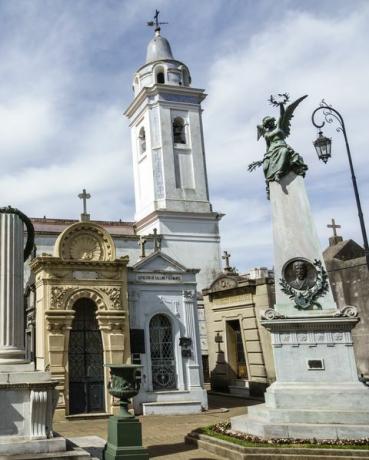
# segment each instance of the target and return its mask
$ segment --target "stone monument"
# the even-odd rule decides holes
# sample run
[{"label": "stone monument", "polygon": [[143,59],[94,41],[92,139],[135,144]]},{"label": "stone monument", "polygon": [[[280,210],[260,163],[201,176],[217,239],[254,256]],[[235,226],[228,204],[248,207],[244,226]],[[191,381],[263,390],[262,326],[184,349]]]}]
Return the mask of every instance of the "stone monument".
[{"label": "stone monument", "polygon": [[288,105],[289,96],[283,93],[278,100],[271,96],[270,102],[281,109],[278,123],[273,117],[265,117],[258,129],[258,138],[265,137],[267,150],[262,161],[252,163],[249,167],[250,172],[258,166],[263,166],[272,209],[276,297],[275,307],[264,312],[261,323],[270,331],[277,379],[265,392],[265,404],[249,407],[248,414],[231,418],[232,430],[245,432],[265,438],[280,438],[355,439],[369,436],[369,389],[358,380],[351,332],[358,320],[356,307],[347,306],[339,310],[334,302],[304,184],[304,178],[307,168],[301,156],[284,141],[290,133],[290,123],[295,109],[305,96]]},{"label": "stone monument", "polygon": [[[53,452],[59,459],[66,451],[66,442],[64,438],[58,437],[53,437],[52,426],[52,419],[57,400],[57,392],[55,388],[58,382],[51,380],[49,372],[34,371],[34,364],[25,360],[24,335],[24,311],[23,282],[24,262],[32,252],[34,245],[34,232],[32,223],[25,215],[18,210],[10,207],[0,208],[0,415],[0,457],[12,458],[15,454],[17,459],[22,459],[24,454],[28,459],[30,454],[35,454],[39,460]],[[24,250],[24,223],[27,228],[27,242]]]}]

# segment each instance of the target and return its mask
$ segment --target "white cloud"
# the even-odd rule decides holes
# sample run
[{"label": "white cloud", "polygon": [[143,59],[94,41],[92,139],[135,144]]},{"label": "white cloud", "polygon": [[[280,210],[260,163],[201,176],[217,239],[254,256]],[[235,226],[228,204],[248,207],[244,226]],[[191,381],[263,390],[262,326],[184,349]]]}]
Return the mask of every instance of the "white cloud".
[{"label": "white cloud", "polygon": [[[345,2],[325,1],[313,12],[312,2],[284,2],[262,1],[250,7],[250,2],[238,1],[226,2],[187,2],[163,0],[158,1],[112,2],[89,0],[71,3],[54,0],[28,2],[2,2],[0,10],[4,19],[0,39],[2,58],[0,62],[0,155],[3,165],[0,171],[0,195],[4,204],[13,204],[32,216],[77,217],[82,206],[76,196],[84,186],[92,195],[89,205],[92,215],[99,219],[131,219],[133,215],[133,193],[130,139],[128,124],[121,113],[131,100],[131,75],[144,61],[146,44],[151,34],[143,28],[156,6],[163,9],[163,21],[169,20],[168,35],[175,55],[190,65],[195,88],[204,85],[209,94],[204,113],[205,137],[211,199],[217,211],[227,213],[221,224],[223,247],[232,251],[232,262],[243,271],[252,266],[272,264],[272,248],[269,204],[266,200],[262,172],[247,173],[247,163],[262,157],[265,147],[262,142],[256,143],[256,125],[263,116],[275,110],[265,102],[271,93],[289,91],[294,98],[308,92],[309,97],[296,111],[290,143],[304,156],[310,167],[306,182],[319,232],[324,242],[329,233],[325,226],[332,216],[343,224],[342,235],[361,241],[342,136],[331,128],[325,132],[333,137],[333,158],[326,167],[318,163],[311,142],[316,133],[310,122],[310,114],[322,97],[341,108],[345,118],[366,214],[369,200],[366,152],[368,141],[367,121],[369,66],[367,57],[369,8],[366,2],[356,2],[355,10]],[[324,14],[330,4],[332,13]]]},{"label": "white cloud", "polygon": [[[291,145],[303,155],[310,168],[307,180],[308,191],[312,199],[319,233],[325,237],[327,233],[325,227],[332,216],[345,223],[355,207],[349,180],[348,165],[342,137],[331,128],[325,132],[333,137],[334,158],[325,168],[317,161],[311,143],[317,133],[310,121],[311,112],[323,97],[341,109],[346,120],[358,175],[362,188],[363,198],[368,196],[367,183],[369,176],[367,172],[366,146],[369,142],[367,108],[369,104],[369,93],[365,90],[369,77],[369,61],[362,58],[367,55],[369,7],[357,8],[352,14],[341,17],[320,17],[309,13],[290,12],[277,23],[271,23],[251,37],[247,37],[247,31],[241,31],[239,36],[232,37],[233,47],[230,47],[230,39],[226,41],[227,53],[221,50],[218,59],[209,70],[208,99],[204,120],[210,186],[215,203],[224,206],[215,210],[227,213],[230,224],[223,227],[222,240],[223,247],[234,247],[237,252],[233,256],[242,271],[256,264],[272,264],[272,246],[270,238],[270,221],[268,216],[245,220],[239,213],[260,214],[260,208],[265,209],[265,198],[259,194],[265,188],[261,170],[250,174],[246,171],[248,163],[261,158],[265,150],[264,141],[256,142],[256,124],[267,114],[278,115],[266,101],[270,94],[287,91],[295,98],[306,93],[310,96],[297,110],[292,125]],[[351,225],[345,224],[342,230],[345,237],[355,236],[361,243],[358,220],[354,218]],[[220,199],[225,192],[234,199],[222,203]],[[244,199],[255,199],[253,206],[244,206]],[[342,175],[344,187],[339,187],[336,178]],[[234,211],[234,202],[239,204],[238,213]],[[318,187],[323,189],[320,194],[315,192]],[[365,202],[365,212],[369,211]],[[266,238],[262,242],[259,235]],[[254,246],[248,243],[255,240]]]}]

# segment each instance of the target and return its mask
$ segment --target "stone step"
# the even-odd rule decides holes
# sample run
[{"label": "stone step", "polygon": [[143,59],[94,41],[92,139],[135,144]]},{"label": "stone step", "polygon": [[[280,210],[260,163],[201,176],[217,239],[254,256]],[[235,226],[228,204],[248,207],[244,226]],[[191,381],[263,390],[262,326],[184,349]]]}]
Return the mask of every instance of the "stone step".
[{"label": "stone step", "polygon": [[202,412],[202,405],[201,401],[180,401],[158,401],[154,402],[142,403],[143,415],[172,415],[189,414],[193,414]]},{"label": "stone step", "polygon": [[339,422],[339,424],[360,425],[360,424],[369,425],[369,410],[365,411],[343,411],[320,409],[322,410],[292,409],[279,409],[267,407],[263,404],[248,407],[248,413],[250,417],[264,418],[264,420],[273,423],[313,423],[328,424],[334,424]]},{"label": "stone step", "polygon": [[62,460],[68,459],[69,460],[92,460],[90,454],[86,451],[81,448],[73,448],[75,449],[64,451],[65,452],[45,453],[22,454],[18,455],[10,456],[9,455],[5,456],[0,455],[0,460],[41,460],[45,459]]},{"label": "stone step", "polygon": [[232,430],[246,433],[266,439],[277,438],[312,439],[359,439],[369,437],[369,424],[341,424],[339,420],[335,423],[273,423],[266,419],[255,417],[252,414],[233,417],[231,419]]},{"label": "stone step", "polygon": [[250,396],[250,391],[249,389],[245,387],[229,385],[229,387],[228,388],[231,395],[242,397],[246,398]]},{"label": "stone step", "polygon": [[233,379],[231,382],[231,386],[235,386],[243,388],[249,388],[249,381],[245,379]]}]

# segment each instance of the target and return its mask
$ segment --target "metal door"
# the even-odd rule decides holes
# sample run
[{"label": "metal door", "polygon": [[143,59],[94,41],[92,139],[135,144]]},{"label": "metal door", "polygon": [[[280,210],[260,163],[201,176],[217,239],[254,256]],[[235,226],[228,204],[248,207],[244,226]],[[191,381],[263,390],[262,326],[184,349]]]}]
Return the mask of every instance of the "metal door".
[{"label": "metal door", "polygon": [[69,346],[69,414],[97,412],[104,412],[104,383],[103,360],[103,351],[101,335],[95,315],[96,307],[94,303],[88,299],[80,299],[75,306],[75,316],[70,333]]},{"label": "metal door", "polygon": [[152,373],[152,379],[153,389],[155,390],[176,389],[176,370],[174,352],[174,348],[171,323],[169,319],[164,315],[155,315],[151,320],[149,325],[150,333],[150,349]]}]

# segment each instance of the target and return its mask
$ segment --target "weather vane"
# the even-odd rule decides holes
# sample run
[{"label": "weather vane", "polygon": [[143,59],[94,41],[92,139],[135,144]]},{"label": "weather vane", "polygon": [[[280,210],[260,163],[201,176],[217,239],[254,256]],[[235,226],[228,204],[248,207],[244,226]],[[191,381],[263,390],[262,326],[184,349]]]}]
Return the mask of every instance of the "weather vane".
[{"label": "weather vane", "polygon": [[155,31],[160,31],[160,25],[167,24],[169,23],[167,22],[159,22],[159,17],[160,11],[156,10],[155,11],[154,20],[150,21],[147,22],[147,25],[153,27],[155,26]]}]

